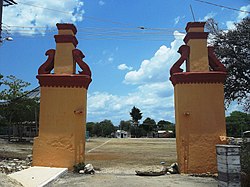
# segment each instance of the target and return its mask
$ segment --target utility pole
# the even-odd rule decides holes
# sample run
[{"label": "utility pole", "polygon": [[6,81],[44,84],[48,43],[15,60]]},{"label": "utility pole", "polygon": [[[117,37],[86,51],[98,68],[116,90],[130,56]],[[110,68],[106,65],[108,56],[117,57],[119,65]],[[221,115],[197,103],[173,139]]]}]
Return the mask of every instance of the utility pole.
[{"label": "utility pole", "polygon": [[0,42],[2,42],[2,18],[3,10],[3,6],[16,5],[17,3],[13,0],[0,0]]},{"label": "utility pole", "polygon": [[0,41],[2,41],[2,16],[3,4],[3,0],[0,0]]}]

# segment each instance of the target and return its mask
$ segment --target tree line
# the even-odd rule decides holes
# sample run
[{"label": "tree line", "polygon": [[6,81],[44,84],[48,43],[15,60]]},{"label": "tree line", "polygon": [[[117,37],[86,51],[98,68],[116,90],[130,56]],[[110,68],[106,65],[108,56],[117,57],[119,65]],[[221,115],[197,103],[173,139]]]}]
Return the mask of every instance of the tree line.
[{"label": "tree line", "polygon": [[146,137],[153,133],[155,134],[155,137],[157,137],[157,131],[159,130],[172,131],[172,137],[174,137],[175,129],[175,125],[169,121],[161,120],[157,123],[156,124],[155,120],[148,117],[142,123],[137,126],[134,125],[133,120],[121,120],[119,125],[117,126],[114,125],[111,120],[106,119],[100,122],[87,122],[86,127],[86,129],[91,137],[114,137],[117,130],[122,130],[130,133],[131,137]]}]

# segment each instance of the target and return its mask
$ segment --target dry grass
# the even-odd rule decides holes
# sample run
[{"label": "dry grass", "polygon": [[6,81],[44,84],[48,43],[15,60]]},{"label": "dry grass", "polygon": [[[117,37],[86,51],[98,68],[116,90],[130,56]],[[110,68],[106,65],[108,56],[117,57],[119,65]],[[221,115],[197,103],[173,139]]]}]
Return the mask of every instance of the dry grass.
[{"label": "dry grass", "polygon": [[[176,161],[176,148],[175,139],[155,139],[151,138],[131,139],[119,139],[97,138],[93,138],[88,142],[86,142],[86,155],[85,164],[90,163],[94,165],[94,167],[101,168],[102,171],[107,172],[118,172],[131,173],[142,168],[152,167],[155,166],[160,167],[160,162],[165,161],[167,166]],[[25,144],[9,143],[2,140],[0,143],[0,159],[11,158],[19,158],[23,159],[27,157],[28,154],[32,154],[32,144]],[[106,142],[108,142],[102,146],[99,146]]]},{"label": "dry grass", "polygon": [[32,144],[30,143],[25,144],[23,143],[10,143],[7,141],[0,139],[0,160],[2,159],[11,158],[15,158],[24,159],[28,156],[26,155],[32,154]]},{"label": "dry grass", "polygon": [[[159,166],[162,161],[166,162],[166,165],[169,165],[176,161],[176,150],[175,139],[149,139],[145,138],[141,139],[98,139],[92,139],[86,143],[86,163],[92,163],[95,167],[104,168],[118,168],[122,169],[135,168],[144,168],[150,166]],[[98,146],[109,140],[111,140],[102,146],[95,149],[88,153],[87,152]]]}]

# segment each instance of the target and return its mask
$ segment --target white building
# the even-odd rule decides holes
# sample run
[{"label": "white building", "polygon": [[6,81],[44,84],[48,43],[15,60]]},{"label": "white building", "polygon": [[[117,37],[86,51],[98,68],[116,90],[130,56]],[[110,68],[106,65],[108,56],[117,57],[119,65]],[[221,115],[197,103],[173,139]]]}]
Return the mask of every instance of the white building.
[{"label": "white building", "polygon": [[128,132],[123,130],[117,130],[115,134],[115,137],[118,138],[128,138]]}]

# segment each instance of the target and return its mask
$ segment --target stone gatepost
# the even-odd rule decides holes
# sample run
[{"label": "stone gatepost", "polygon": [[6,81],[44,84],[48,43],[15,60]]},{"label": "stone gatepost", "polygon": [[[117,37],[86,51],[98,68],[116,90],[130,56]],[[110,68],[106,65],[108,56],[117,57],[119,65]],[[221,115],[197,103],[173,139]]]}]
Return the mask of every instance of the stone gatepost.
[{"label": "stone gatepost", "polygon": [[[72,24],[57,24],[58,31],[58,35],[55,35],[56,46],[56,50],[51,49],[46,52],[48,58],[46,62],[40,66],[37,77],[40,85],[40,107],[39,130],[39,136],[35,138],[33,148],[33,166],[62,167],[72,169],[75,164],[85,161],[85,139],[86,117],[86,110],[87,90],[91,80],[91,72],[87,64],[83,61],[84,55],[79,49],[76,49],[78,42],[75,36],[77,31],[75,26]],[[82,70],[77,74],[75,73],[76,65],[77,63]],[[53,73],[50,72],[54,69]]]},{"label": "stone gatepost", "polygon": [[236,187],[240,187],[241,185],[241,172],[240,153],[240,146],[234,145],[218,145],[216,146],[217,156],[218,178],[218,186],[221,187],[232,187],[230,186]]},{"label": "stone gatepost", "polygon": [[[217,173],[216,156],[216,144],[220,144],[223,143],[221,138],[226,136],[225,114],[224,107],[224,89],[223,85],[226,77],[226,69],[215,56],[213,51],[213,47],[207,47],[207,39],[208,33],[204,32],[204,28],[205,22],[189,22],[186,27],[187,34],[184,39],[185,45],[181,46],[178,51],[181,55],[180,59],[173,65],[170,71],[170,79],[174,86],[175,108],[176,132],[177,158],[181,173],[203,173],[208,172]],[[186,61],[186,73],[180,67]]]}]

